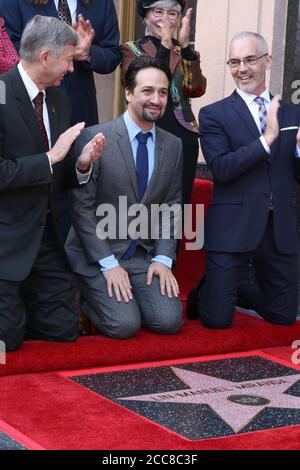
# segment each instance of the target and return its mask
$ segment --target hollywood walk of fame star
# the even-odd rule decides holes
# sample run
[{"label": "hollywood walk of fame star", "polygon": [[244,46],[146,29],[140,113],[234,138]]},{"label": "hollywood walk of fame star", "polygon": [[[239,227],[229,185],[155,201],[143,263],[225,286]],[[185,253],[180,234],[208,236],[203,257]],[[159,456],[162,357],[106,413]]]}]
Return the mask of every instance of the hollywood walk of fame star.
[{"label": "hollywood walk of fame star", "polygon": [[174,367],[172,367],[173,372],[183,383],[189,387],[182,390],[161,393],[119,398],[120,401],[138,401],[162,403],[187,403],[203,405],[209,405],[219,417],[229,425],[235,433],[239,432],[262,411],[267,408],[300,409],[300,397],[296,397],[285,393],[295,384],[300,380],[299,375],[293,376],[292,375],[273,378],[239,382],[234,382]]}]

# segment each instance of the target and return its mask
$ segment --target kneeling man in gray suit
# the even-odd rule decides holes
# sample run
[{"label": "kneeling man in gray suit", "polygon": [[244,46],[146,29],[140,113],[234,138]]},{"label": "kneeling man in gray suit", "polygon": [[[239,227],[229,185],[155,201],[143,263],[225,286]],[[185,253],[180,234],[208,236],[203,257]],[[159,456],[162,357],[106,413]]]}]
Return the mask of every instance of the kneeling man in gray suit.
[{"label": "kneeling man in gray suit", "polygon": [[[155,122],[161,118],[165,111],[171,79],[170,71],[163,62],[150,58],[139,58],[130,65],[125,78],[125,94],[129,109],[120,117],[106,124],[94,126],[84,130],[77,142],[77,153],[95,135],[100,131],[106,136],[107,144],[99,160],[95,163],[90,183],[73,191],[71,212],[73,225],[66,243],[67,252],[73,269],[77,277],[78,286],[86,301],[84,310],[95,327],[104,334],[113,338],[130,338],[142,326],[160,334],[176,334],[182,325],[182,310],[177,282],[171,270],[176,254],[177,242],[174,235],[175,215],[174,207],[181,207],[182,150],[180,139],[155,126]],[[170,224],[170,235],[166,236],[165,223],[168,216]],[[140,215],[134,219],[133,214]]]}]

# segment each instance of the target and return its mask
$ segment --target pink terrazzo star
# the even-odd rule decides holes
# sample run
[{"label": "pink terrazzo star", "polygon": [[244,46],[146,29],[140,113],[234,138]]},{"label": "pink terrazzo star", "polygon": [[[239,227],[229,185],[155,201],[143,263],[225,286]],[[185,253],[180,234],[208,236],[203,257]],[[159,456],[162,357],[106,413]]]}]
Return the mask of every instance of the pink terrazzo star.
[{"label": "pink terrazzo star", "polygon": [[234,382],[174,367],[172,367],[174,374],[189,388],[175,391],[144,395],[127,397],[118,400],[153,402],[160,403],[187,403],[203,405],[209,405],[217,415],[229,425],[235,433],[239,432],[257,416],[262,411],[266,408],[275,408],[300,409],[300,397],[291,396],[285,393],[295,384],[300,380],[299,375],[293,376],[287,376],[250,381],[238,382]]}]

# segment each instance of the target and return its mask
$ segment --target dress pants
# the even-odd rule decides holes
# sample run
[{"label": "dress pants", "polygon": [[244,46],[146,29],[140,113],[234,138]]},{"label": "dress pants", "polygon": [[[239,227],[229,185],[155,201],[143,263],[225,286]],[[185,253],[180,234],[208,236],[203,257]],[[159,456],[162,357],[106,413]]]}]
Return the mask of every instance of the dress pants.
[{"label": "dress pants", "polygon": [[51,216],[48,216],[44,234],[38,254],[29,276],[23,282],[14,282],[0,279],[0,340],[4,341],[8,351],[15,350],[19,348],[24,338],[31,339],[43,339],[51,341],[73,341],[78,337],[79,329],[79,316],[73,303],[73,276],[66,264],[63,255],[58,248],[52,226]]},{"label": "dress pants", "polygon": [[90,277],[79,275],[76,276],[76,281],[80,291],[84,298],[83,310],[90,320],[93,325],[103,334],[112,338],[125,339],[131,337],[143,326],[157,333],[164,334],[176,334],[182,326],[182,308],[180,298],[175,298],[169,299],[167,295],[162,296],[160,292],[159,278],[155,275],[151,286],[146,285],[147,272],[152,259],[146,257],[144,250],[137,248],[136,255],[129,259],[119,261],[120,265],[127,271],[132,285],[134,299],[127,304],[123,300],[121,303],[117,302],[113,291],[113,298],[109,297],[107,291],[107,285],[102,273],[94,277]]},{"label": "dress pants", "polygon": [[207,252],[205,279],[199,291],[198,308],[202,322],[207,328],[224,329],[230,327],[232,323],[239,292],[249,270],[249,258],[253,259],[258,289],[261,297],[257,300],[257,311],[268,322],[280,325],[290,325],[296,320],[297,310],[297,255],[287,255],[278,252],[275,244],[273,230],[273,215],[271,211],[263,239],[255,252],[237,253]]}]

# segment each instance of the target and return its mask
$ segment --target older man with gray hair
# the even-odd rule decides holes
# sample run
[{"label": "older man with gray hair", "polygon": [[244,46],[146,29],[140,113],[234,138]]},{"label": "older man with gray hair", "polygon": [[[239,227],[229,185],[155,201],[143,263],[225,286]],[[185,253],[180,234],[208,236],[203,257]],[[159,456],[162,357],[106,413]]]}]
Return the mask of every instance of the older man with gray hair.
[{"label": "older man with gray hair", "polygon": [[88,182],[92,169],[92,163],[97,160],[105,144],[105,137],[98,133],[85,146],[77,160],[70,149],[84,127],[84,122],[70,127],[70,108],[68,99],[57,87],[65,75],[73,70],[73,59],[78,39],[73,30],[65,23],[55,18],[36,16],[27,24],[22,37],[20,52],[21,62],[1,78],[5,91],[5,103],[0,105],[0,262],[0,340],[5,342],[7,350],[16,350],[21,344],[24,337],[44,339],[54,341],[71,341],[76,339],[78,334],[78,316],[72,304],[73,281],[59,236],[56,222],[59,193],[62,187],[71,188]]}]

